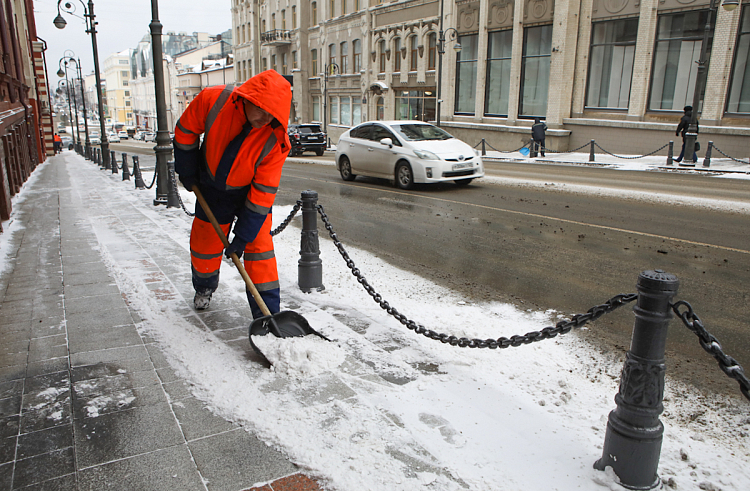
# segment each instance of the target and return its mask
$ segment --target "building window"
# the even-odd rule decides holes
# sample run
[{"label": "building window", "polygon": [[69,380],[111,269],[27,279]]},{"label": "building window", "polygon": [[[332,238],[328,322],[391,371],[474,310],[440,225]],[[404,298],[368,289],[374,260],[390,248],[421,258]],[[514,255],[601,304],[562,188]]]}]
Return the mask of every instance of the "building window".
[{"label": "building window", "polygon": [[317,2],[312,2],[311,7],[311,17],[312,25],[314,26],[318,24],[317,6]]},{"label": "building window", "polygon": [[282,56],[282,74],[285,75],[288,73],[288,54],[286,53],[282,53],[281,58]]},{"label": "building window", "polygon": [[401,51],[401,38],[394,38],[394,72],[401,72],[401,58],[402,60]]},{"label": "building window", "polygon": [[130,96],[130,92],[131,91],[127,90],[125,91],[124,92],[124,96],[128,97]]},{"label": "building window", "polygon": [[266,57],[262,58],[262,71],[266,71],[268,68],[268,61]]},{"label": "building window", "polygon": [[379,48],[379,73],[385,73],[386,69],[386,41],[381,39],[378,44]]},{"label": "building window", "polygon": [[129,101],[125,101],[125,106],[129,106],[128,107],[131,105],[131,101],[127,100]]},{"label": "building window", "polygon": [[638,24],[638,18],[594,23],[592,29],[589,72],[586,107],[617,108],[628,108],[631,84]]},{"label": "building window", "polygon": [[396,119],[401,120],[415,120],[428,121],[435,120],[436,99],[432,91],[414,90],[401,90],[396,92]]},{"label": "building window", "polygon": [[321,121],[320,112],[320,97],[318,96],[313,96],[312,109],[312,120],[317,122]]},{"label": "building window", "polygon": [[293,70],[298,68],[298,56],[297,51],[293,51],[292,54],[292,68]]},{"label": "building window", "polygon": [[546,113],[550,72],[552,25],[524,28],[524,38],[522,60],[521,88],[519,114],[523,116],[532,116],[545,117]]},{"label": "building window", "polygon": [[328,62],[329,70],[329,74],[333,74],[333,66],[336,62],[336,45],[334,44],[330,44],[329,47],[329,58]]},{"label": "building window", "polygon": [[335,14],[335,8],[336,0],[330,0],[330,7],[329,18],[334,18]]},{"label": "building window", "polygon": [[383,120],[385,119],[384,114],[384,98],[380,96],[377,100],[376,105],[377,120]]},{"label": "building window", "polygon": [[458,54],[457,59],[455,93],[455,112],[465,114],[474,114],[475,109],[474,106],[476,98],[476,84],[478,57],[478,35],[471,35],[459,36],[457,42],[461,43],[462,49]]},{"label": "building window", "polygon": [[[692,105],[697,72],[697,63],[699,59],[708,10],[677,13],[672,15],[660,15],[658,20],[656,46],[653,61],[651,92],[649,103],[649,110],[683,110],[684,105]],[[711,43],[713,35],[713,15],[707,55],[710,59]]]},{"label": "building window", "polygon": [[341,0],[341,15],[346,15],[347,13],[347,0]]},{"label": "building window", "polygon": [[122,81],[122,86],[128,86],[128,81]]},{"label": "building window", "polygon": [[428,63],[427,70],[435,70],[436,66],[437,50],[436,51],[437,33],[431,33],[428,37]]},{"label": "building window", "polygon": [[485,86],[485,115],[508,116],[509,99],[512,41],[512,30],[501,31],[489,33],[487,63],[487,70]]},{"label": "building window", "polygon": [[276,20],[275,13],[272,13],[271,16],[271,29],[274,30],[276,29]]},{"label": "building window", "polygon": [[127,79],[129,75],[129,71],[121,71],[121,75],[123,79]]},{"label": "building window", "polygon": [[338,97],[330,97],[330,111],[329,118],[331,124],[338,124],[339,120],[339,114]]},{"label": "building window", "polygon": [[297,19],[296,10],[296,6],[292,6],[291,9],[291,23],[292,29],[296,29],[297,28],[297,24],[296,17]]},{"label": "building window", "polygon": [[275,54],[271,56],[271,67],[273,70],[278,72],[276,60],[277,60],[277,56]]},{"label": "building window", "polygon": [[263,19],[262,22],[262,32],[267,32],[266,23],[266,19]]},{"label": "building window", "polygon": [[286,30],[286,13],[285,9],[282,9],[281,12],[281,28],[282,30]]},{"label": "building window", "polygon": [[355,126],[361,123],[362,121],[361,105],[360,100],[355,97],[352,101],[352,117],[351,126]]},{"label": "building window", "polygon": [[346,126],[351,126],[351,112],[350,97],[340,97],[340,115],[341,113],[340,124]]},{"label": "building window", "polygon": [[119,62],[118,63],[123,65],[127,65],[129,64],[129,60],[121,59],[117,61]]},{"label": "building window", "polygon": [[319,71],[318,68],[318,51],[317,49],[313,49],[312,51],[311,49],[311,70],[312,76],[318,76]]},{"label": "building window", "polygon": [[409,71],[417,71],[418,61],[418,38],[416,35],[409,38],[410,50],[410,66]]},{"label": "building window", "polygon": [[360,10],[361,8],[361,1],[359,0],[354,0],[354,10],[355,12]]},{"label": "building window", "polygon": [[735,52],[735,56],[727,107],[727,112],[734,113],[750,113],[750,6],[745,5],[743,8],[742,17],[739,29],[737,45]]},{"label": "building window", "polygon": [[348,66],[348,43],[343,41],[340,45],[340,64],[339,69],[340,67],[340,73],[349,73]]},{"label": "building window", "polygon": [[355,73],[359,73],[362,68],[362,51],[361,40],[357,39],[353,41],[353,61],[354,65],[353,68]]}]

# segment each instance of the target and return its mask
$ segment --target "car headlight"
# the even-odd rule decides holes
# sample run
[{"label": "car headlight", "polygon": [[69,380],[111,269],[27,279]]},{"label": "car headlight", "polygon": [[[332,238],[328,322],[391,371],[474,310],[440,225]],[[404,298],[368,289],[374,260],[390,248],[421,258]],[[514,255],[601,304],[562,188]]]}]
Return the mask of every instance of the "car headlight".
[{"label": "car headlight", "polygon": [[440,160],[440,159],[437,155],[433,153],[428,151],[415,149],[414,151],[415,155],[421,159],[430,160]]}]

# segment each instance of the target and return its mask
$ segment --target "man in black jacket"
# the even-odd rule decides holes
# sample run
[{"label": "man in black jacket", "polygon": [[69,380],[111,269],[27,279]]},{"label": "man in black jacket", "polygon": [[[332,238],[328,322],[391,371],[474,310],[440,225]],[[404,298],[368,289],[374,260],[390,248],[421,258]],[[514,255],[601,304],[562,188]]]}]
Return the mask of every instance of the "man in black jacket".
[{"label": "man in black jacket", "polygon": [[[683,140],[682,149],[680,155],[675,161],[679,163],[683,160],[685,149],[686,138],[686,134],[689,129],[690,123],[692,116],[692,106],[684,106],[684,114],[681,119],[676,130],[676,136],[682,135]],[[693,162],[697,162],[697,155],[694,150],[693,157]],[[696,135],[698,132],[698,122],[696,119]],[[697,140],[696,143],[697,146]]]}]

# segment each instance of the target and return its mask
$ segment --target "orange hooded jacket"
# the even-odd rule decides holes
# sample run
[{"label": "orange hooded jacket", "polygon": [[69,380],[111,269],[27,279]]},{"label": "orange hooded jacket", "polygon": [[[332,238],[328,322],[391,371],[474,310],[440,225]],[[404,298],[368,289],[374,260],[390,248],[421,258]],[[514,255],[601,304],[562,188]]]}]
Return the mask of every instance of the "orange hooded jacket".
[{"label": "orange hooded jacket", "polygon": [[[291,85],[275,70],[268,70],[251,78],[239,87],[217,86],[204,89],[191,102],[176,124],[174,140],[175,156],[175,168],[181,179],[200,181],[202,189],[208,187],[224,192],[229,200],[241,193],[246,195],[245,205],[238,216],[234,234],[251,243],[273,204],[280,180],[283,165],[290,148],[287,130],[291,101]],[[275,119],[269,124],[257,129],[251,127],[245,116],[243,98],[272,115]],[[215,196],[215,191],[204,194]],[[204,135],[201,145],[200,134]]]}]

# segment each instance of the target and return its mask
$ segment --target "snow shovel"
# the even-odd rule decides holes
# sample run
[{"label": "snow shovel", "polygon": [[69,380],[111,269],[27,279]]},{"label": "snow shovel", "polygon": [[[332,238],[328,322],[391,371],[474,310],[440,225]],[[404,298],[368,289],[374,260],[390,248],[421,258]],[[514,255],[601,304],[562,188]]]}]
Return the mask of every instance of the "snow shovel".
[{"label": "snow shovel", "polygon": [[524,157],[528,157],[530,153],[530,151],[528,147],[524,146],[519,151]]},{"label": "snow shovel", "polygon": [[[314,334],[330,342],[330,340],[313,329],[304,317],[294,311],[282,311],[275,314],[271,313],[245,269],[240,259],[234,252],[230,256],[264,316],[256,319],[250,324],[249,331],[250,344],[255,351],[267,361],[268,360],[252,341],[252,335],[262,336],[271,333],[279,338],[298,337]],[[225,248],[229,246],[228,240],[204,198],[197,185],[193,185],[192,189],[215,230],[220,237]]]}]

